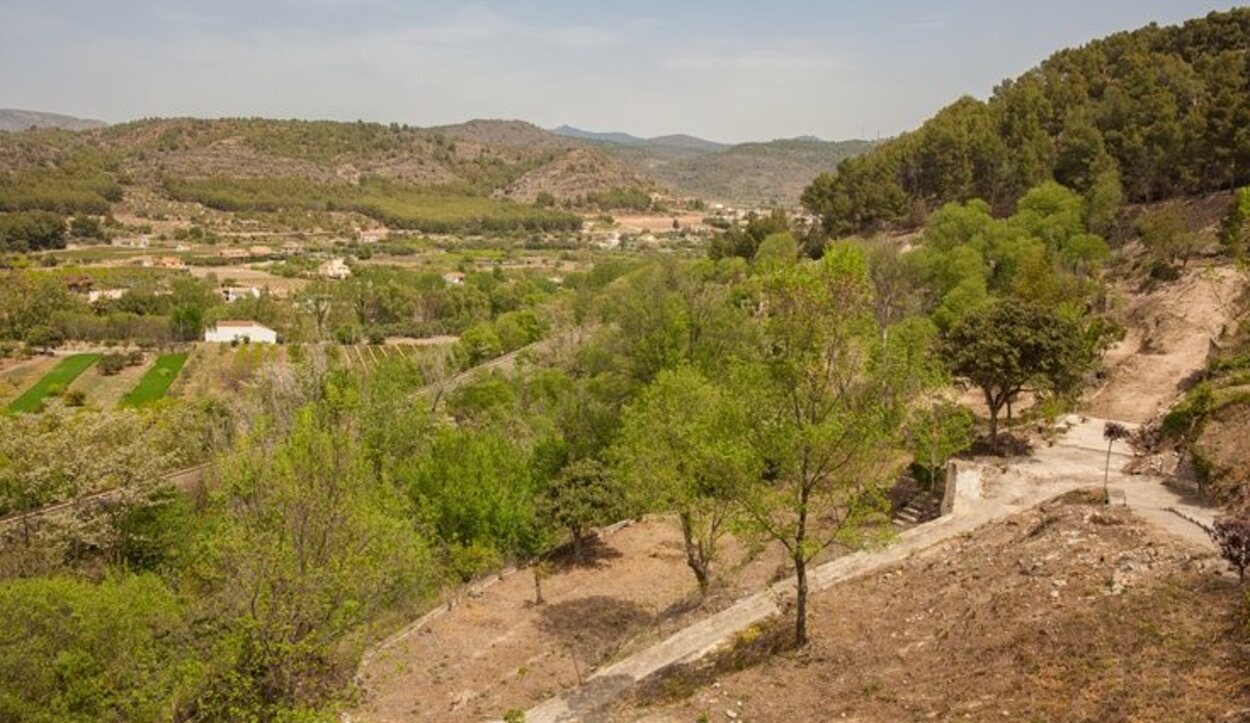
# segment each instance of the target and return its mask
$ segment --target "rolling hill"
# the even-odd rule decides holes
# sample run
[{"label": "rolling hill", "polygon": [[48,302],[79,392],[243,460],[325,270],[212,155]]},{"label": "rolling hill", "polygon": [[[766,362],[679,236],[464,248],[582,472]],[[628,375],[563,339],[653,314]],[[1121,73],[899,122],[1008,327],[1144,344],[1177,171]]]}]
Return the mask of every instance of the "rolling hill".
[{"label": "rolling hill", "polygon": [[1027,190],[1050,178],[1079,191],[1143,203],[1228,189],[1250,182],[1250,70],[1245,48],[1250,44],[1250,8],[1236,8],[1165,28],[1154,24],[1055,53],[1033,69],[996,87],[987,102],[965,96],[943,109],[917,129],[839,165],[836,175],[822,175],[803,196],[806,207],[824,217],[827,231],[837,234],[918,221],[928,211],[946,202],[982,198],[1000,211],[1008,211]]},{"label": "rolling hill", "polygon": [[32,128],[43,129],[60,129],[74,131],[90,130],[106,126],[106,122],[90,119],[84,119],[71,116],[53,113],[13,109],[0,109],[0,132],[16,132],[28,130]]},{"label": "rolling hill", "polygon": [[812,136],[729,145],[683,134],[644,138],[621,132],[595,132],[564,125],[552,130],[554,134],[591,143],[615,155],[656,180],[684,195],[744,205],[795,205],[805,187],[817,176],[833,169],[843,160],[873,148],[872,142],[858,140],[826,142]]}]

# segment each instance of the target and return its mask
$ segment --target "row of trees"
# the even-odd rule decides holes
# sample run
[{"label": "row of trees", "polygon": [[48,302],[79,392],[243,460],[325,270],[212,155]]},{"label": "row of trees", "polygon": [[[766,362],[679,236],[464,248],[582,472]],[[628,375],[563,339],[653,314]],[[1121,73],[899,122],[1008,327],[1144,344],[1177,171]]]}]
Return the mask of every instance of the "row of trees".
[{"label": "row of trees", "polygon": [[1026,190],[1050,178],[1086,194],[1105,195],[1121,192],[1131,201],[1151,201],[1173,196],[1233,188],[1250,180],[1250,60],[1243,51],[1250,40],[1250,10],[1239,8],[1169,27],[1150,26],[1058,52],[1021,77],[1001,83],[986,103],[966,96],[938,113],[920,128],[840,164],[836,175],[822,175],[802,194],[805,207],[823,217],[826,232],[834,234],[902,222],[918,223],[929,209],[946,202],[982,198],[997,210],[1009,208]]}]

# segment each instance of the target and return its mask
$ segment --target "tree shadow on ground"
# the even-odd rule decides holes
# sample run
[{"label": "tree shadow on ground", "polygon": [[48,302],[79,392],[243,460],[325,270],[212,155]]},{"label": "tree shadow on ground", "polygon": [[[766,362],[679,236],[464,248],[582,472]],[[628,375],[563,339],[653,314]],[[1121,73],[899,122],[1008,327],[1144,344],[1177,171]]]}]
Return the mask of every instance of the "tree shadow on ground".
[{"label": "tree shadow on ground", "polygon": [[653,624],[654,618],[651,612],[637,602],[605,596],[591,596],[544,605],[540,611],[537,626],[543,633],[556,639],[561,646],[592,667],[612,656],[623,642],[631,638],[639,631]]},{"label": "tree shadow on ground", "polygon": [[565,543],[548,553],[545,560],[555,571],[561,572],[576,568],[600,568],[608,566],[611,561],[623,557],[622,553],[596,536],[583,541],[580,557],[571,542]]}]

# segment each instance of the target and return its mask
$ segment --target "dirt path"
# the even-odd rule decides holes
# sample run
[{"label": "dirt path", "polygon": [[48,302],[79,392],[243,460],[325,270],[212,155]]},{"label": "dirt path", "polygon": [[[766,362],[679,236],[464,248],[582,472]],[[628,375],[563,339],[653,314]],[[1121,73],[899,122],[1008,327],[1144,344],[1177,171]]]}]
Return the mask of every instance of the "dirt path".
[{"label": "dirt path", "polygon": [[1107,383],[1088,397],[1086,411],[1096,416],[1145,423],[1167,408],[1185,381],[1205,369],[1211,343],[1234,318],[1234,303],[1245,288],[1246,278],[1242,272],[1228,267],[1194,267],[1180,279],[1139,296],[1125,309],[1128,330],[1125,339],[1107,352],[1106,359],[1109,372]]}]

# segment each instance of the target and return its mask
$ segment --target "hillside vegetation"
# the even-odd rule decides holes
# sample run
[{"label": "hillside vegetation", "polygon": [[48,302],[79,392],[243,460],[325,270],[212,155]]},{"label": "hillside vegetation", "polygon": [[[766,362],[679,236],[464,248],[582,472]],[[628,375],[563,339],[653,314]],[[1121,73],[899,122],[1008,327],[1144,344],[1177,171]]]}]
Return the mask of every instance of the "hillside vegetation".
[{"label": "hillside vegetation", "polygon": [[1105,197],[1122,193],[1130,201],[1144,201],[1230,188],[1250,181],[1250,62],[1250,8],[1217,13],[1170,28],[1152,25],[1058,52],[1017,79],[1004,81],[985,102],[966,96],[941,111],[918,129],[838,166],[837,173],[819,176],[803,194],[804,206],[823,216],[827,232],[838,233],[919,220],[935,205],[979,196],[998,209],[1008,208],[1028,189],[1050,177],[1083,193]]}]

